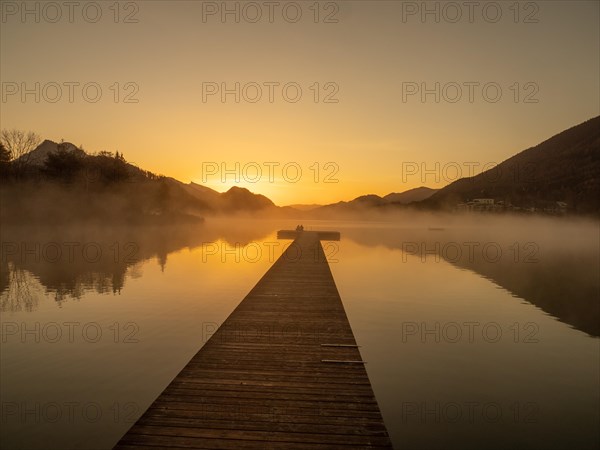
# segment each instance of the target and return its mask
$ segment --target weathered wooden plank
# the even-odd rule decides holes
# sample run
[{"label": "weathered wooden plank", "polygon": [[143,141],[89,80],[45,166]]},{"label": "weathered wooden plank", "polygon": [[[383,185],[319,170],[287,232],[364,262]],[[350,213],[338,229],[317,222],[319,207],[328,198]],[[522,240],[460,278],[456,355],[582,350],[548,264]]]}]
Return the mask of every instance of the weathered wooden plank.
[{"label": "weathered wooden plank", "polygon": [[279,420],[280,417],[294,416],[299,420],[310,420],[311,417],[321,417],[325,419],[332,417],[337,418],[341,418],[350,417],[354,420],[361,419],[367,419],[380,420],[380,415],[378,410],[372,411],[346,409],[335,409],[333,405],[305,405],[291,404],[287,402],[279,403],[272,403],[268,405],[262,404],[252,404],[236,402],[229,399],[222,401],[189,402],[161,396],[153,405],[158,409],[171,410],[194,411],[205,414],[209,414],[213,412],[224,411],[229,414],[236,416],[246,414],[269,414],[272,421],[274,416]]},{"label": "weathered wooden plank", "polygon": [[294,442],[310,444],[312,443],[319,444],[323,443],[359,445],[363,444],[370,445],[385,445],[389,440],[386,436],[382,437],[378,436],[364,435],[357,436],[346,434],[312,433],[305,432],[301,433],[282,432],[272,431],[258,431],[231,429],[215,429],[186,426],[160,426],[136,424],[130,431],[131,434],[165,436],[198,438],[211,439],[234,439],[250,441],[255,441],[259,446],[263,441],[274,442]]},{"label": "weathered wooden plank", "polygon": [[[159,403],[146,418],[164,417],[181,418],[204,418],[208,421],[218,421],[229,422],[235,419],[250,422],[275,422],[275,415],[278,423],[311,424],[334,425],[346,425],[351,422],[351,427],[374,426],[384,429],[384,425],[378,420],[376,414],[371,417],[351,415],[344,415],[344,410],[332,411],[337,415],[310,415],[300,408],[271,408],[262,406],[257,408],[241,407],[234,410],[230,405],[214,404],[206,404],[198,408],[194,408],[188,404],[172,404],[162,407]],[[353,418],[350,422],[348,417]]]},{"label": "weathered wooden plank", "polygon": [[120,449],[161,448],[270,449],[391,448],[391,444],[363,364],[336,364],[322,361],[362,361],[361,356],[316,232],[300,232],[295,240],[205,344],[167,387],[117,445]]}]

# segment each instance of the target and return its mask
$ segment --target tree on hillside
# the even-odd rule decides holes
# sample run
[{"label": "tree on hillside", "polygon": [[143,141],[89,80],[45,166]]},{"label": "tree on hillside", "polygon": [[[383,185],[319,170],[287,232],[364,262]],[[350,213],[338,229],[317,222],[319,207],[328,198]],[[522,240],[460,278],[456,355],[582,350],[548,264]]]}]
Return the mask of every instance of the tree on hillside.
[{"label": "tree on hillside", "polygon": [[8,169],[10,160],[10,155],[9,151],[5,148],[3,144],[0,141],[0,175],[5,175]]},{"label": "tree on hillside", "polygon": [[117,183],[125,181],[132,176],[128,165],[118,152],[114,153],[107,151],[101,151],[95,155],[88,157],[84,162],[86,166],[86,170],[93,175],[94,181],[100,181],[106,184],[113,183]]},{"label": "tree on hillside", "polygon": [[6,163],[10,161],[10,153],[2,143],[1,141],[0,144],[0,163]]},{"label": "tree on hillside", "polygon": [[0,133],[0,142],[4,148],[9,152],[9,160],[14,162],[17,170],[21,168],[29,163],[29,153],[40,144],[41,139],[39,135],[31,131],[27,132],[15,129],[3,129]]},{"label": "tree on hillside", "polygon": [[44,171],[49,177],[63,181],[68,182],[73,180],[77,174],[83,167],[83,157],[81,153],[68,151],[63,145],[59,144],[57,152],[49,153],[46,159],[44,167]]}]

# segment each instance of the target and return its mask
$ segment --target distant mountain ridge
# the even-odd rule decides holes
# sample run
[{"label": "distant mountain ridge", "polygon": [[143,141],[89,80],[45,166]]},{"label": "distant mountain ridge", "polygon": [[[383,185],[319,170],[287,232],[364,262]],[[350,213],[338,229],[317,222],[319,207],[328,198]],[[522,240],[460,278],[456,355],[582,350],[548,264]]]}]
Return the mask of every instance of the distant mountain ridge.
[{"label": "distant mountain ridge", "polygon": [[63,142],[59,143],[49,140],[45,140],[31,151],[17,159],[36,166],[43,166],[49,154],[57,152],[59,148],[63,149],[70,152],[85,152],[70,142]]},{"label": "distant mountain ridge", "polygon": [[89,154],[71,143],[46,140],[29,153],[8,164],[8,172],[4,172],[0,178],[2,182],[3,218],[24,213],[28,205],[38,204],[44,195],[31,185],[25,191],[11,183],[10,170],[25,169],[18,179],[42,180],[49,187],[62,187],[64,193],[51,199],[53,203],[45,201],[37,214],[60,215],[55,209],[62,207],[63,200],[78,212],[97,208],[109,213],[109,205],[119,205],[119,214],[126,216],[176,217],[189,215],[195,217],[207,214],[253,213],[274,212],[289,217],[333,217],[338,213],[365,213],[371,210],[386,212],[408,207],[429,210],[455,210],[481,199],[492,202],[497,210],[505,210],[515,206],[515,210],[546,211],[546,205],[558,204],[570,212],[600,215],[600,115],[560,133],[535,146],[522,151],[493,168],[473,177],[462,178],[439,190],[423,187],[383,196],[368,194],[351,200],[325,205],[295,205],[299,208],[277,206],[266,196],[254,193],[244,188],[234,187],[222,193],[195,183],[183,183],[173,178],[154,174],[126,161],[122,154],[105,152]]},{"label": "distant mountain ridge", "polygon": [[35,222],[40,221],[59,223],[69,220],[100,221],[139,223],[167,223],[197,221],[207,215],[217,214],[279,212],[287,215],[291,209],[278,207],[264,195],[255,194],[244,188],[234,187],[222,193],[194,183],[185,184],[175,179],[154,174],[126,161],[122,154],[106,152],[90,154],[68,142],[58,143],[45,139],[39,146],[4,167],[0,177],[0,199],[3,205],[0,213],[3,223]]},{"label": "distant mountain ridge", "polygon": [[320,213],[327,212],[342,211],[347,212],[369,208],[374,208],[397,205],[406,205],[414,202],[418,202],[427,199],[439,190],[423,186],[398,193],[391,193],[382,197],[374,194],[369,194],[358,197],[348,202],[343,201],[336,203],[326,205],[310,210],[313,212]]},{"label": "distant mountain ridge", "polygon": [[391,203],[408,204],[414,202],[418,202],[426,199],[430,197],[436,193],[440,189],[434,189],[422,186],[417,188],[412,189],[399,193],[391,193],[383,197],[384,203]]},{"label": "distant mountain ridge", "polygon": [[578,213],[600,213],[600,115],[566,130],[550,138],[535,146],[522,151],[493,168],[473,177],[462,178],[445,187],[423,202],[424,207],[435,208],[451,208],[462,202],[478,198],[488,198],[525,208],[542,208],[548,203],[565,202],[569,210]]},{"label": "distant mountain ridge", "polygon": [[263,195],[253,193],[247,189],[234,186],[225,192],[221,193],[204,186],[194,183],[184,184],[176,180],[173,181],[180,184],[186,191],[196,198],[206,203],[207,207],[211,210],[224,212],[270,210],[278,208],[270,199]]},{"label": "distant mountain ridge", "polygon": [[[156,177],[162,182],[166,183],[170,190],[178,191],[177,195],[190,196],[195,199],[194,207],[205,212],[226,212],[259,210],[267,208],[276,208],[275,204],[265,196],[253,193],[247,189],[234,186],[224,193],[220,193],[207,187],[192,182],[187,184],[171,177]],[[36,166],[43,166],[49,155],[57,152],[61,149],[68,152],[75,153],[82,157],[93,157],[70,142],[57,143],[50,140],[44,140],[41,144],[22,158],[27,158],[27,163]],[[125,162],[126,167],[130,175],[138,175],[139,171],[147,173],[133,164]]]},{"label": "distant mountain ridge", "polygon": [[[159,176],[152,174],[162,186],[160,194],[163,202],[172,203],[183,210],[204,213],[225,213],[281,210],[289,214],[295,210],[293,206],[280,208],[264,195],[253,193],[247,189],[234,186],[225,192],[221,193],[205,186],[193,182],[186,184],[174,178]],[[349,209],[396,204],[407,204],[425,199],[432,195],[438,190],[425,187],[421,187],[402,192],[388,194],[383,197],[371,194],[358,197],[348,202],[340,202],[329,205],[300,205],[296,210],[302,212],[309,212],[322,209]],[[39,146],[21,158],[26,160],[27,164],[42,169],[48,156],[55,154],[61,150],[75,155],[80,158],[97,158],[97,155],[90,155],[70,142],[57,143],[50,140],[44,140]],[[144,178],[150,173],[123,160],[123,167],[128,176],[134,179]]]},{"label": "distant mountain ridge", "polygon": [[[325,217],[331,213],[344,212],[388,211],[408,207],[424,210],[457,210],[518,211],[562,214],[567,213],[600,215],[600,115],[566,130],[509,158],[495,167],[473,177],[462,178],[439,190],[422,187],[399,193],[393,193],[382,197],[371,194],[360,196],[348,202],[340,202],[309,210],[313,215]],[[473,203],[483,200],[492,203],[480,203],[473,207]]]}]

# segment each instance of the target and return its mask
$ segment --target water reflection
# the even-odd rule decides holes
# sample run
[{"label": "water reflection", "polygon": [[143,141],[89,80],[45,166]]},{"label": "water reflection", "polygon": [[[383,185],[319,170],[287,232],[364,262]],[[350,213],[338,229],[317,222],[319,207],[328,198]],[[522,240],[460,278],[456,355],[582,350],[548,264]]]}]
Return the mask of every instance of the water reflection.
[{"label": "water reflection", "polygon": [[[571,441],[579,448],[597,448],[598,341],[567,327],[560,321],[598,337],[598,225],[551,221],[490,221],[480,224],[436,220],[404,223],[305,222],[305,227],[342,231],[342,240],[329,252],[330,264],[389,430],[397,447],[418,448],[558,448]],[[0,385],[4,402],[29,405],[71,402],[101,404],[104,415],[98,422],[39,423],[13,416],[3,429],[3,437],[10,447],[47,448],[50,441],[58,448],[111,448],[206,340],[205,331],[217,328],[283,250],[276,246],[275,230],[294,227],[297,223],[231,220],[186,227],[149,227],[101,229],[2,229],[2,266],[0,283],[3,318],[7,325],[42,330],[40,343],[30,334],[13,333],[2,344]],[[534,322],[540,326],[537,344],[515,343],[511,333],[498,344],[421,342],[416,335],[403,342],[402,323],[461,323],[465,321],[495,322],[505,326]],[[523,411],[525,419],[534,413],[535,422],[451,422],[441,412],[442,421],[431,415],[421,421],[420,411],[459,405],[465,415],[470,403],[499,405],[506,418]],[[78,335],[73,343],[64,338],[56,343],[43,339],[44,326],[74,322],[99,324],[104,339],[94,344]],[[135,345],[114,340],[115,321],[123,333],[131,322],[136,324]],[[136,412],[125,420],[113,420],[115,402],[122,412],[134,403]],[[38,258],[9,246],[26,242],[25,250],[47,245]],[[63,247],[63,260],[54,260],[49,242]],[[68,246],[78,250],[69,260]],[[94,243],[85,254],[81,251],[85,244]],[[501,248],[500,259],[492,251]]]},{"label": "water reflection", "polygon": [[32,311],[38,307],[40,295],[51,297],[59,304],[69,299],[80,299],[88,292],[119,294],[124,287],[127,278],[136,278],[136,267],[147,260],[156,259],[163,272],[167,265],[168,255],[186,248],[193,249],[220,240],[238,247],[263,239],[272,231],[272,226],[264,222],[253,221],[251,226],[241,226],[235,221],[221,221],[207,225],[138,226],[103,228],[75,228],[3,227],[0,260],[0,310],[6,312]]},{"label": "water reflection", "polygon": [[[422,225],[415,227],[392,224],[380,224],[373,233],[373,224],[357,226],[351,222],[327,223],[326,228],[344,229],[344,237],[365,246],[381,246],[402,251],[406,255],[416,256],[424,263],[434,263],[442,260],[490,279],[516,296],[529,302],[562,321],[593,336],[600,336],[600,303],[597,298],[600,291],[600,265],[598,224],[585,224],[562,221],[549,221],[496,219],[482,226],[451,223],[441,227]],[[145,226],[104,229],[97,228],[35,229],[8,227],[3,228],[0,264],[0,311],[32,311],[39,305],[39,286],[59,304],[68,299],[79,299],[89,291],[118,294],[124,287],[127,277],[136,278],[136,265],[154,258],[164,271],[170,254],[186,248],[193,249],[220,240],[239,248],[259,241],[277,229],[277,224],[266,221],[247,221],[224,220],[202,225]]]},{"label": "water reflection", "polygon": [[[241,258],[242,249],[256,247],[269,248],[273,242],[273,225],[261,222],[252,226],[234,221],[191,227],[144,227],[103,230],[92,229],[44,230],[2,229],[3,257],[3,291],[1,295],[4,310],[0,316],[2,335],[0,358],[0,396],[3,402],[2,444],[8,448],[48,449],[53,448],[111,448],[207,339],[208,333],[224,320],[270,265],[269,255],[256,259]],[[81,249],[85,244],[94,243],[102,250],[100,258],[88,258],[76,253],[71,260],[64,252],[62,262],[48,252],[44,257],[17,253],[8,244],[26,242],[29,249],[53,243]],[[212,251],[216,249],[227,252],[226,258]],[[135,243],[133,254],[127,243]]]},{"label": "water reflection", "polygon": [[511,222],[503,220],[476,227],[472,226],[422,227],[416,228],[392,226],[378,228],[376,233],[367,228],[347,228],[344,233],[345,237],[365,246],[380,246],[404,252],[403,263],[412,255],[425,265],[445,261],[461,268],[469,270],[491,280],[514,295],[527,301],[563,322],[594,336],[600,336],[600,276],[600,255],[598,251],[600,244],[599,225],[592,223],[575,223],[564,221],[521,221]]},{"label": "water reflection", "polygon": [[[364,360],[387,427],[395,447],[420,449],[599,448],[599,346],[596,326],[585,315],[597,315],[598,261],[598,224],[571,224],[564,221],[528,224],[517,221],[512,223],[485,223],[483,227],[469,227],[464,224],[443,223],[435,230],[411,224],[377,224],[371,227],[349,223],[342,230],[343,242],[332,269]],[[486,256],[452,253],[457,247],[481,249],[487,242],[490,252]],[[515,260],[513,248],[531,252],[530,241],[537,252]],[[503,256],[499,258],[490,251],[501,247]],[[507,269],[508,276],[495,273]]]}]

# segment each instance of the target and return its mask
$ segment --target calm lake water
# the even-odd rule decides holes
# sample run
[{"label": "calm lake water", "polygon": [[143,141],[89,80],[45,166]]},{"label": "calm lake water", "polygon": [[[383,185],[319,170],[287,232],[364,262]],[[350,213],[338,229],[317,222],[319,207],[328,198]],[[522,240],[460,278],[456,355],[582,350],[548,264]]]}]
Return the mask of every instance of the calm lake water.
[{"label": "calm lake water", "polygon": [[[422,218],[392,222],[304,222],[305,228],[339,230],[343,240],[323,244],[395,448],[424,449],[447,448],[561,448],[598,449],[600,399],[599,224],[554,219],[456,218]],[[113,446],[239,303],[290,242],[276,240],[276,230],[297,225],[290,221],[211,221],[196,227],[88,229],[2,229],[0,393],[2,398],[2,448],[102,449]]]}]

